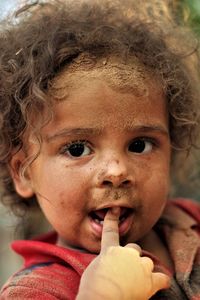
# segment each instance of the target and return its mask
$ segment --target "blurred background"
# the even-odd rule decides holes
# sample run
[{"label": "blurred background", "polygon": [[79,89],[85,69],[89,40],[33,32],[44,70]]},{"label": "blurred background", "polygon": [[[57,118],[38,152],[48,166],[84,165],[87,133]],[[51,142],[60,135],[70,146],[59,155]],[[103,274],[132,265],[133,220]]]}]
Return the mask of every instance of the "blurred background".
[{"label": "blurred background", "polygon": [[[20,239],[27,239],[31,237],[49,230],[49,226],[41,216],[39,212],[35,211],[34,210],[30,217],[27,213],[26,219],[19,219],[12,214],[9,209],[3,206],[0,200],[0,236],[1,240],[0,249],[0,289],[2,286],[9,277],[21,267],[23,262],[21,258],[12,251],[10,245],[13,240]],[[0,0],[0,20],[4,19],[8,14],[12,13],[13,9],[20,6],[25,0]],[[1,198],[1,192],[0,195]]]},{"label": "blurred background", "polygon": [[[16,229],[17,222],[16,218],[12,215],[10,215],[0,202],[0,235],[1,239],[0,250],[0,288],[2,285],[12,273],[16,271],[20,264],[21,263],[20,258],[15,255],[10,249],[10,243],[15,237],[14,238],[14,233]],[[11,10],[15,5],[16,4],[16,0],[0,0],[0,19],[4,18],[6,16],[7,12]]]},{"label": "blurred background", "polygon": [[[22,263],[21,259],[10,250],[10,242],[16,239],[26,238],[30,238],[32,236],[45,231],[48,227],[48,226],[41,217],[41,215],[35,212],[34,216],[28,216],[29,222],[22,231],[18,225],[18,219],[11,214],[7,209],[0,204],[0,235],[1,239],[0,252],[0,288],[10,275],[20,268]],[[195,32],[200,35],[200,0],[173,0],[176,2],[181,4],[181,6],[185,8],[184,12],[185,16],[184,17],[188,19],[190,25]],[[3,19],[9,11],[11,11],[18,4],[24,0],[0,0],[0,19]],[[191,191],[182,187],[180,187],[180,196],[193,196],[197,199],[199,196],[195,194],[191,195]],[[180,10],[181,15],[183,10]],[[30,226],[31,222],[33,225]]]}]

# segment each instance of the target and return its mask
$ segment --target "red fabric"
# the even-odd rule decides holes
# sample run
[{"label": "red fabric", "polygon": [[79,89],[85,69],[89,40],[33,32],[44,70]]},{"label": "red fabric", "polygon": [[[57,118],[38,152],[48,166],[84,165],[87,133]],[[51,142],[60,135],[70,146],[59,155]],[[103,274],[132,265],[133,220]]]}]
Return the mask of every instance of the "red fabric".
[{"label": "red fabric", "polygon": [[191,201],[190,199],[177,198],[170,201],[169,200],[168,205],[175,205],[179,207],[196,220],[200,228],[200,206],[198,202]]},{"label": "red fabric", "polygon": [[[24,267],[17,273],[6,283],[2,289],[0,299],[44,299],[48,300],[57,299],[75,299],[78,289],[79,283],[82,273],[95,256],[94,254],[84,253],[77,251],[60,247],[55,244],[57,237],[55,233],[51,233],[36,240],[26,241],[15,241],[12,245],[13,249],[24,258]],[[199,249],[199,238],[196,232],[200,233],[200,209],[199,205],[189,200],[177,199],[168,202],[163,218],[170,222],[174,210],[176,219],[176,215],[186,220],[190,227],[194,228],[194,233],[196,245],[192,246],[194,250],[193,256],[188,256],[191,250],[180,248],[187,255],[183,265],[180,257],[176,257],[176,243],[173,242],[177,240],[178,248],[182,240],[186,238],[179,234],[185,230],[173,230],[172,226],[161,226],[161,231],[170,241],[169,249],[173,258],[180,261],[177,265],[175,261],[176,273],[184,272],[186,267],[187,271],[192,268],[193,263],[192,258],[195,262],[200,261],[196,254]],[[177,286],[181,285],[185,277],[180,277],[180,281],[177,285],[173,277],[171,290],[165,294],[162,291],[151,299],[190,299],[195,300],[200,298],[199,294],[194,294],[193,291],[188,291],[188,297],[186,297],[187,291],[184,290],[185,281],[183,283],[183,292]],[[154,260],[155,268],[168,274],[172,277],[173,275],[161,263],[158,259],[149,253],[143,252]],[[187,238],[184,242],[187,249]],[[195,283],[199,284],[198,279]],[[191,242],[194,242],[192,237]],[[187,213],[182,214],[183,211]],[[158,221],[158,228],[160,226]],[[186,216],[191,216],[191,218]]]},{"label": "red fabric", "polygon": [[[78,288],[81,275],[87,266],[96,255],[84,253],[60,247],[53,243],[55,243],[57,237],[55,233],[51,233],[42,237],[38,240],[24,241],[15,241],[12,245],[13,249],[24,258],[24,264],[23,269],[14,276],[8,284],[8,291],[6,286],[0,299],[74,299],[77,293]],[[31,266],[35,266],[35,268],[31,268]],[[50,263],[46,265],[45,263]],[[41,266],[40,264],[45,264]]]}]

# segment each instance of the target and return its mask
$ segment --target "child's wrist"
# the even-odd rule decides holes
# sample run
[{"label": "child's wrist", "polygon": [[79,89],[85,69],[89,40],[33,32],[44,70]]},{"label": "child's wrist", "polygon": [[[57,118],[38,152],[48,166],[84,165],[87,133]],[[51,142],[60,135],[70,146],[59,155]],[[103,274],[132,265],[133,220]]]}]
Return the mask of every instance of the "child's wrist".
[{"label": "child's wrist", "polygon": [[[85,291],[79,291],[75,299],[78,300],[100,300],[104,299],[105,300],[113,300],[113,294],[112,295],[104,294],[103,295],[102,290],[100,294],[98,291],[94,290],[89,290]],[[119,298],[114,298],[116,300]]]},{"label": "child's wrist", "polygon": [[107,300],[111,300],[115,299],[116,300],[120,300],[123,298],[122,295],[123,293],[121,287],[118,283],[113,280],[110,279],[103,276],[99,276],[98,275],[99,279],[96,283],[96,284],[93,282],[90,287],[89,284],[84,285],[80,284],[79,291],[77,295],[76,300],[103,300],[101,299]]}]

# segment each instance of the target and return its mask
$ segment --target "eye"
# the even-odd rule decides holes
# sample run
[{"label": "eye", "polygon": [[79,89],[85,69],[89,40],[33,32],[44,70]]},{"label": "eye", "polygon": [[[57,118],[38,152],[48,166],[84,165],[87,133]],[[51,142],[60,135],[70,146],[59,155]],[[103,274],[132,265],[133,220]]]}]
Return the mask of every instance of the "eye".
[{"label": "eye", "polygon": [[139,138],[134,140],[129,144],[128,151],[140,154],[140,153],[145,154],[151,152],[153,147],[153,141],[152,141],[148,139],[143,138]]},{"label": "eye", "polygon": [[61,154],[64,154],[73,157],[83,157],[87,155],[91,154],[92,151],[89,146],[88,146],[86,141],[74,141],[69,144],[64,146],[61,150]]}]

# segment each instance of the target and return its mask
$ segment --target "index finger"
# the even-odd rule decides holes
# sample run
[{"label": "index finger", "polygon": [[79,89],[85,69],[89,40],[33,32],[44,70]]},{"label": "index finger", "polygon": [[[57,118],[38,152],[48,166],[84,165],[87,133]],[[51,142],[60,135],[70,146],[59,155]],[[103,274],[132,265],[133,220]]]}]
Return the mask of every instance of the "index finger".
[{"label": "index finger", "polygon": [[119,246],[119,230],[118,226],[120,213],[120,207],[114,207],[116,208],[109,209],[104,219],[103,226],[102,236],[101,243],[101,253],[106,251],[107,248],[111,246]]}]

